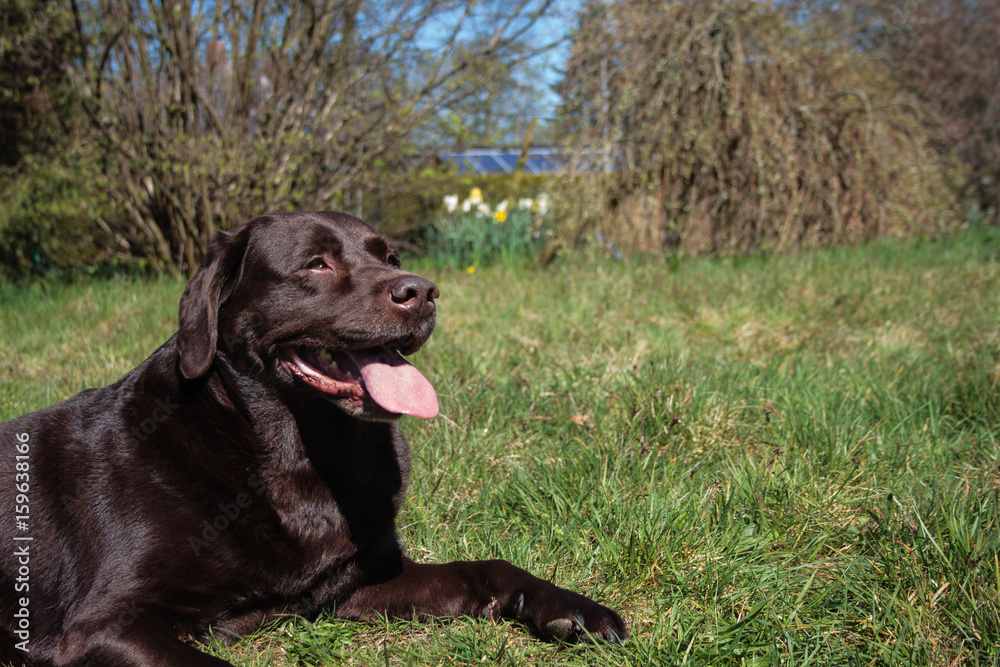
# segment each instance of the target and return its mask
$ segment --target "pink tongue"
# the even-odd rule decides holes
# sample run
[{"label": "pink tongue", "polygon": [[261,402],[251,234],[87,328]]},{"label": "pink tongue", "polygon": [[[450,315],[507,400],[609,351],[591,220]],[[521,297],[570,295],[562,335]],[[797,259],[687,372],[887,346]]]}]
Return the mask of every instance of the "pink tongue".
[{"label": "pink tongue", "polygon": [[427,379],[414,367],[404,360],[396,351],[374,350],[361,350],[347,353],[360,371],[366,389],[376,403],[389,412],[410,415],[423,418],[433,418],[439,413],[438,399],[434,389]]}]

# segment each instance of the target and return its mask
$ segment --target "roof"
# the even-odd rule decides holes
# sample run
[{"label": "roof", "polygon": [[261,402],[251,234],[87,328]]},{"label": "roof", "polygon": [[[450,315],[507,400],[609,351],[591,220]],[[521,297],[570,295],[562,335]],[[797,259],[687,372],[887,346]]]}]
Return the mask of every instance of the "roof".
[{"label": "roof", "polygon": [[[521,155],[522,149],[477,148],[460,151],[442,152],[437,154],[443,161],[455,164],[460,173],[476,173],[481,174],[514,173]],[[568,160],[565,154],[554,148],[540,148],[530,148],[524,169],[526,173],[534,174],[554,172],[565,166]]]}]

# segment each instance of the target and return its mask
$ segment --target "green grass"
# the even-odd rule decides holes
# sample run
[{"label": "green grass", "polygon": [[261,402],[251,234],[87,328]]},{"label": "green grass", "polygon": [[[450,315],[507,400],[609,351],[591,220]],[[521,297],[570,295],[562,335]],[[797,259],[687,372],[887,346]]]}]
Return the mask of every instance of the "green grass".
[{"label": "green grass", "polygon": [[[417,560],[505,558],[620,610],[634,633],[624,647],[573,648],[545,645],[514,625],[478,621],[349,623],[322,617],[315,624],[289,618],[232,647],[211,644],[212,650],[240,665],[300,664],[395,665],[994,665],[1000,658],[1000,230],[975,229],[950,240],[891,243],[770,258],[623,262],[567,256],[550,269],[482,267],[475,274],[424,264],[416,267],[441,287],[439,326],[431,342],[413,359],[439,390],[443,414],[433,421],[405,421],[415,455],[414,480],[400,526]],[[173,332],[180,282],[119,280],[43,288],[0,286],[0,418],[5,419],[121,376]]]}]

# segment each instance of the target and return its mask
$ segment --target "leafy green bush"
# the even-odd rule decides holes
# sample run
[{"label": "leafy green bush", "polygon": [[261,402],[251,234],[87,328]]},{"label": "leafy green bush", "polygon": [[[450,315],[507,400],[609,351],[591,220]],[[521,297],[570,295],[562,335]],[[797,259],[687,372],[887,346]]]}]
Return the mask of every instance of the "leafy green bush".
[{"label": "leafy green bush", "polygon": [[56,270],[92,269],[129,259],[126,253],[115,256],[113,235],[105,217],[109,209],[106,199],[101,191],[101,180],[93,175],[101,171],[84,157],[71,151],[67,158],[42,160],[25,159],[20,168],[0,175],[0,197],[5,203],[0,209],[0,273],[17,277]]}]

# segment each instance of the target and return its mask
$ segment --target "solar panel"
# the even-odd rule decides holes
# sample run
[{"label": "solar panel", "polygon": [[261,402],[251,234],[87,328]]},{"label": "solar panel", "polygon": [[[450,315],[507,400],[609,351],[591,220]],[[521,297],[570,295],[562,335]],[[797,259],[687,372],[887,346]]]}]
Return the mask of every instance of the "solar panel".
[{"label": "solar panel", "polygon": [[[463,151],[438,153],[440,160],[454,164],[460,173],[475,173],[484,174],[513,173],[516,169],[521,153],[520,149],[512,150],[479,148]],[[559,170],[566,164],[566,157],[553,148],[531,148],[525,166],[525,171],[532,174],[549,173]]]}]

